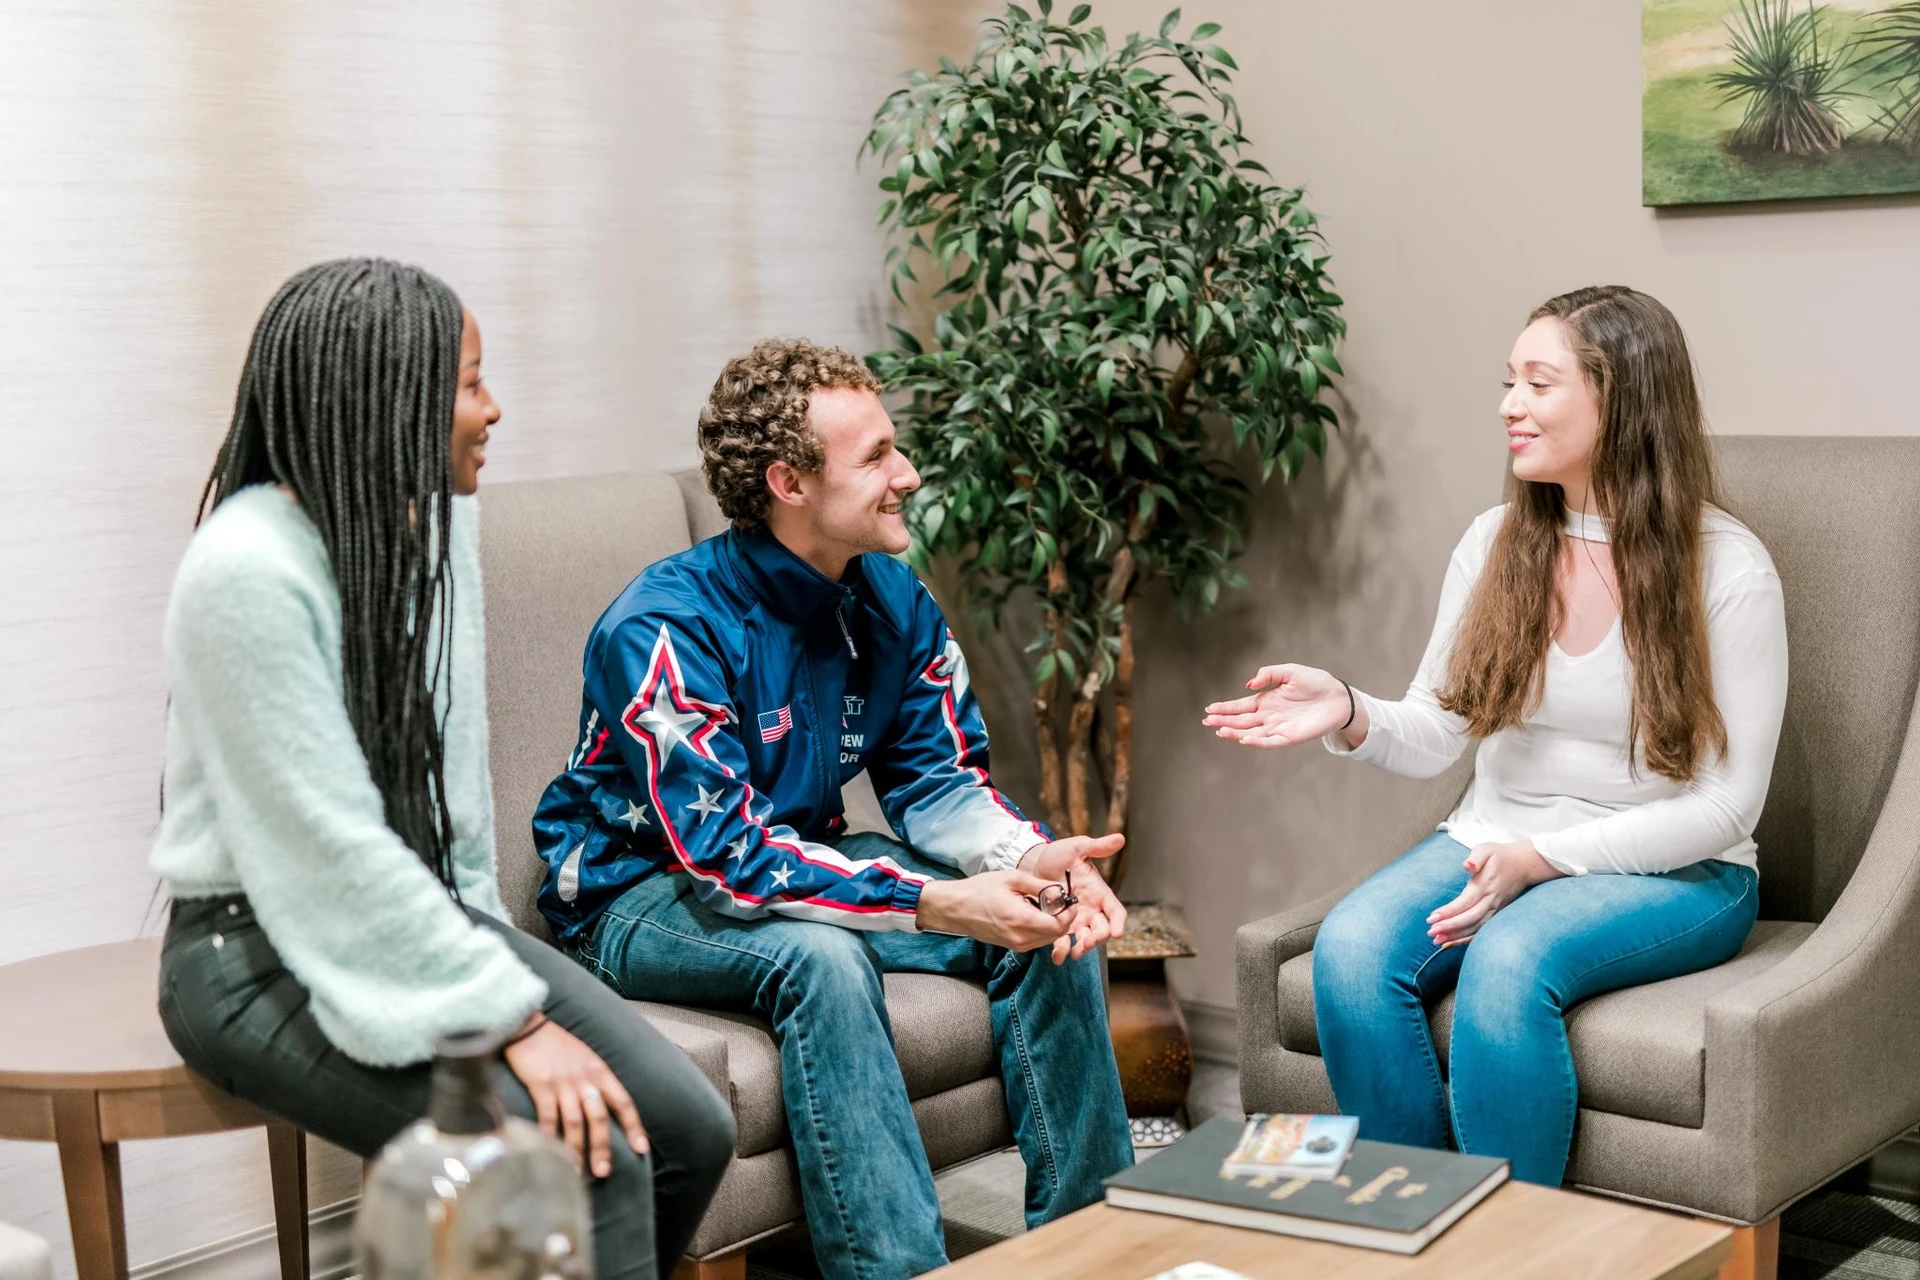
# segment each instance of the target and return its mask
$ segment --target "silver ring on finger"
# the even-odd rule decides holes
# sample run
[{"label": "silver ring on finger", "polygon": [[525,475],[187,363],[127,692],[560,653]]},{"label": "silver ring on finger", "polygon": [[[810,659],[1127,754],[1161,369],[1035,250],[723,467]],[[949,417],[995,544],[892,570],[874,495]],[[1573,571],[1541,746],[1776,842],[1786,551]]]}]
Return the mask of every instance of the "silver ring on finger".
[{"label": "silver ring on finger", "polygon": [[593,1085],[585,1085],[580,1090],[580,1096],[584,1102],[599,1103],[603,1101],[601,1091]]}]

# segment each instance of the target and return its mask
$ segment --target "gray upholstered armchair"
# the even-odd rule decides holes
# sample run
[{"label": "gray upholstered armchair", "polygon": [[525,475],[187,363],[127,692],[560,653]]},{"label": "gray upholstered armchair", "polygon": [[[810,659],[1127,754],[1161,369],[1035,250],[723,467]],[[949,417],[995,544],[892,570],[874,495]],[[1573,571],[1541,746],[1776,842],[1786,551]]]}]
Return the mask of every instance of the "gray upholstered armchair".
[{"label": "gray upholstered armchair", "polygon": [[[1732,437],[1717,441],[1727,503],[1767,544],[1784,583],[1791,654],[1789,700],[1766,808],[1759,825],[1761,917],[1743,954],[1713,970],[1593,998],[1568,1014],[1581,1103],[1568,1178],[1578,1188],[1761,1228],[1744,1242],[1764,1274],[1783,1208],[1920,1123],[1920,724],[1913,705],[1920,666],[1920,439]],[[1249,1110],[1326,1111],[1334,1106],[1316,1035],[1311,978],[1313,938],[1338,893],[1243,927],[1238,934],[1238,1021],[1243,1103]],[[1471,757],[1430,787],[1395,852],[1434,827],[1466,787]],[[1450,996],[1429,1012],[1444,1065],[1452,1009]]]}]

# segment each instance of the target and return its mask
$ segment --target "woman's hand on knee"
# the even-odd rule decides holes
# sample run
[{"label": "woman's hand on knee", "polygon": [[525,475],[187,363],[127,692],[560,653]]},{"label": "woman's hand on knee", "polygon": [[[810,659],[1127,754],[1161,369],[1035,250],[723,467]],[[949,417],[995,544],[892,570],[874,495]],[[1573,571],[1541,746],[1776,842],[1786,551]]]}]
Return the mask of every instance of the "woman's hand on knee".
[{"label": "woman's hand on knee", "polygon": [[549,1133],[563,1138],[573,1153],[598,1178],[612,1173],[610,1124],[618,1123],[635,1154],[645,1154],[650,1147],[635,1104],[616,1076],[590,1047],[559,1025],[549,1021],[505,1048],[506,1063],[532,1096],[540,1126]]},{"label": "woman's hand on knee", "polygon": [[1249,695],[1208,705],[1204,722],[1217,736],[1249,746],[1275,748],[1309,741],[1340,729],[1351,717],[1353,709],[1347,688],[1339,679],[1320,669],[1290,664],[1262,667],[1247,684]]},{"label": "woman's hand on knee", "polygon": [[1443,948],[1467,941],[1490,917],[1534,885],[1563,875],[1540,855],[1530,839],[1504,843],[1490,842],[1474,846],[1464,864],[1470,878],[1460,895],[1428,916],[1429,935]]}]

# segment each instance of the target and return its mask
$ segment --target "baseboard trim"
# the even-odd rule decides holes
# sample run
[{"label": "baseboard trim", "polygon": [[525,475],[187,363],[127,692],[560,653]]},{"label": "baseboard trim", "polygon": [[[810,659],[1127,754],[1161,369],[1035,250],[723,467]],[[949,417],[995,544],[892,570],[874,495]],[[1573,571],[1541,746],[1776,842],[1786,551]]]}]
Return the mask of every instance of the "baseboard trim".
[{"label": "baseboard trim", "polygon": [[1237,1014],[1234,1008],[1197,1000],[1181,1001],[1181,1008],[1187,1022],[1194,1055],[1197,1059],[1228,1066],[1238,1066]]},{"label": "baseboard trim", "polygon": [[[277,1280],[280,1273],[276,1230],[271,1224],[131,1268],[128,1280]],[[354,1274],[352,1232],[358,1196],[313,1210],[309,1216],[310,1280],[342,1280]]]}]

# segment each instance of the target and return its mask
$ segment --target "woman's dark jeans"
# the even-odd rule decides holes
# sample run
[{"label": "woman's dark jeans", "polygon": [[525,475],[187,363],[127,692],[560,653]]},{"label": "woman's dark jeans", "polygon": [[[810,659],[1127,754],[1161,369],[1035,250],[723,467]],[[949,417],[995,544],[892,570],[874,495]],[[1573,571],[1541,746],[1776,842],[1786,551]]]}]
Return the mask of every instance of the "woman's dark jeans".
[{"label": "woman's dark jeans", "polygon": [[[362,1157],[370,1157],[428,1108],[430,1065],[380,1069],[351,1060],[328,1042],[309,1009],[309,994],[285,968],[243,896],[175,901],[160,963],[160,1014],[169,1038],[188,1065],[222,1089]],[[671,1275],[718,1185],[733,1150],[734,1124],[729,1108],[693,1063],[615,994],[549,945],[469,909],[477,925],[494,929],[550,987],[545,1013],[597,1052],[635,1100],[652,1147],[649,1156],[635,1156],[616,1126],[611,1136],[612,1174],[592,1182],[596,1274],[603,1280],[654,1280]],[[534,1119],[534,1105],[524,1086],[502,1065],[497,1073],[500,1092],[510,1111]]]}]

